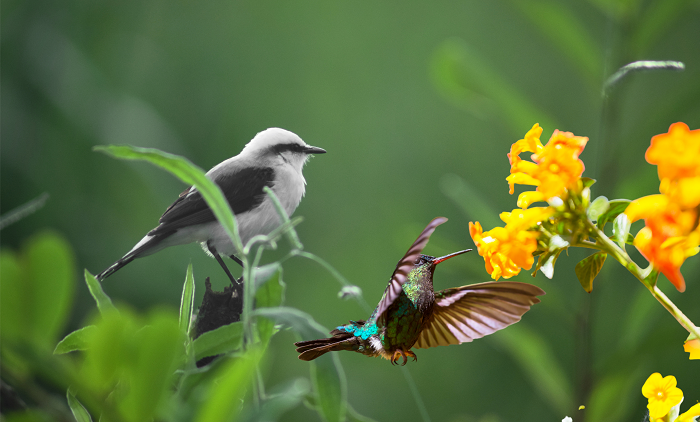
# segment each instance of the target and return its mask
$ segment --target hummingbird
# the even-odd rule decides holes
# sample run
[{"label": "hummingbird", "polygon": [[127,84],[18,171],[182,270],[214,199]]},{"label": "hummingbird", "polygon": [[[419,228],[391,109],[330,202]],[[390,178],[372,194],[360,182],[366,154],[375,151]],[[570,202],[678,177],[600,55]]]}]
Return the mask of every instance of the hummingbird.
[{"label": "hummingbird", "polygon": [[446,289],[435,292],[433,286],[434,271],[437,265],[451,258],[472,250],[466,249],[440,257],[427,256],[421,253],[436,227],[448,221],[446,217],[437,217],[430,222],[397,265],[378,305],[367,320],[351,321],[332,330],[330,338],[305,341],[295,343],[300,360],[310,361],[328,352],[345,350],[354,351],[372,357],[382,357],[396,364],[402,357],[404,366],[410,356],[415,362],[418,358],[411,348],[417,349],[459,344],[483,337],[506,327],[520,320],[522,315],[533,305],[541,301],[536,296],[545,295],[544,291],[533,285],[520,282],[487,282]]}]

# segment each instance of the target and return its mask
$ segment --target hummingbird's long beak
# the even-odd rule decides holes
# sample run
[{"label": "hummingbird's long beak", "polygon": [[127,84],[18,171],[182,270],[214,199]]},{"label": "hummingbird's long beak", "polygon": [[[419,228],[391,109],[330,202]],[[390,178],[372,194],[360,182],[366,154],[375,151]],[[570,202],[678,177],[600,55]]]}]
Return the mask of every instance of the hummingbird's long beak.
[{"label": "hummingbird's long beak", "polygon": [[467,252],[472,251],[472,249],[467,249],[460,251],[456,252],[437,258],[436,258],[432,261],[433,265],[436,265],[446,260],[455,256],[463,254]]}]

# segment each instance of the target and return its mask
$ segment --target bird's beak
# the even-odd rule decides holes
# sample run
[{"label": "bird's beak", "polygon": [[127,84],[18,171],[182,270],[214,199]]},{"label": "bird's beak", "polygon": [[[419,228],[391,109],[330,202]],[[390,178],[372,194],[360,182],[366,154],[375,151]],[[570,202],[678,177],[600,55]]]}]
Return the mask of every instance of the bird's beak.
[{"label": "bird's beak", "polygon": [[472,249],[467,249],[461,251],[455,252],[442,257],[436,258],[432,261],[433,265],[436,265],[446,260],[455,256],[463,254],[467,252],[472,251]]},{"label": "bird's beak", "polygon": [[305,153],[308,154],[321,154],[326,153],[326,150],[325,150],[321,148],[307,145],[304,150]]}]

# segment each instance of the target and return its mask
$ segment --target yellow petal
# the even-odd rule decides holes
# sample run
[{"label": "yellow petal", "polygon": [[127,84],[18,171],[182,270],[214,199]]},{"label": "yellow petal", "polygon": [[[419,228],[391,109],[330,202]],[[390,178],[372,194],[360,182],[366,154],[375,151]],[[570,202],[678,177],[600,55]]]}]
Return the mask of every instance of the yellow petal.
[{"label": "yellow petal", "polygon": [[692,360],[700,360],[700,339],[695,339],[684,342],[684,351],[690,354],[689,359]]},{"label": "yellow petal", "polygon": [[700,403],[696,403],[698,404],[693,405],[689,410],[682,414],[677,418],[675,422],[690,422],[694,421],[694,418],[700,416]]},{"label": "yellow petal", "polygon": [[669,203],[668,196],[661,194],[656,195],[650,195],[635,200],[626,208],[625,213],[632,222],[642,219],[650,218],[666,209]]},{"label": "yellow petal", "polygon": [[542,192],[532,191],[525,191],[520,194],[517,201],[517,206],[521,208],[526,209],[530,205],[535,202],[545,201],[545,197]]}]

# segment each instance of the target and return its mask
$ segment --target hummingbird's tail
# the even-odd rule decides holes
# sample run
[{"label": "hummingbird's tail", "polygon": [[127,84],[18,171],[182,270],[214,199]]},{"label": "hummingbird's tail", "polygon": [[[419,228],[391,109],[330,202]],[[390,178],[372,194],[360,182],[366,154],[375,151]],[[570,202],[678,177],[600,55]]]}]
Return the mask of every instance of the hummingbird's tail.
[{"label": "hummingbird's tail", "polygon": [[351,333],[335,329],[331,332],[332,336],[330,338],[305,341],[295,343],[296,351],[301,354],[297,357],[301,360],[308,361],[313,360],[330,351],[355,350],[359,347],[359,340]]}]

